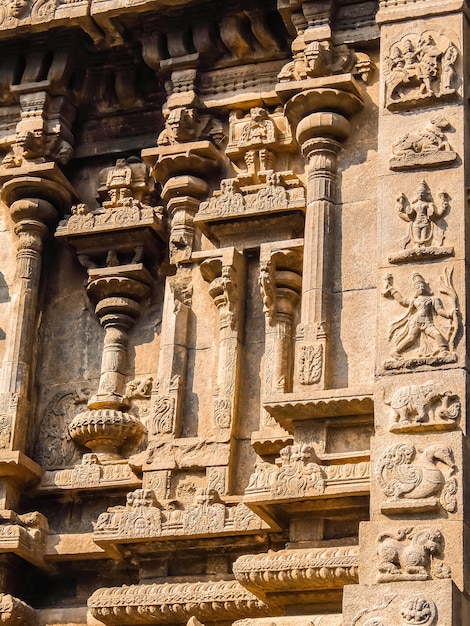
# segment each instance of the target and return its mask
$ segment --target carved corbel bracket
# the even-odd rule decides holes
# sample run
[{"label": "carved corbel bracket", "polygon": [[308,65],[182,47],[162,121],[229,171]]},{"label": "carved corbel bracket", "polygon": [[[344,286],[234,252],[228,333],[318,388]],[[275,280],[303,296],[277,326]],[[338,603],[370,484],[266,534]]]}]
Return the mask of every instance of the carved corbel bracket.
[{"label": "carved corbel bracket", "polygon": [[8,594],[2,593],[0,596],[0,621],[5,626],[13,626],[19,624],[23,626],[35,626],[37,623],[37,616],[36,611],[23,601]]}]

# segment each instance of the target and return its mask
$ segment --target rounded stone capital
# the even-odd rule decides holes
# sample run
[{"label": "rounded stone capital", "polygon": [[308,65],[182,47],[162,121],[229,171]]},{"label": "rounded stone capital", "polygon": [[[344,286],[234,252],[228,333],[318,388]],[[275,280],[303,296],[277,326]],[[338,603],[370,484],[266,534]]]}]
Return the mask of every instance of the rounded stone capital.
[{"label": "rounded stone capital", "polygon": [[49,224],[54,222],[57,217],[57,212],[54,206],[49,201],[39,198],[25,198],[14,201],[10,206],[10,215],[13,221],[17,223],[22,223],[33,224],[44,223]]},{"label": "rounded stone capital", "polygon": [[[363,104],[360,98],[355,94],[350,92],[332,88],[318,88],[301,92],[292,97],[287,103],[285,107],[285,113],[291,124],[296,128],[299,123],[306,117],[314,113],[337,114],[341,117],[348,118],[362,109]],[[339,130],[340,134],[337,139],[341,139],[342,125]],[[328,135],[335,137],[334,133]]]},{"label": "rounded stone capital", "polygon": [[330,138],[336,141],[343,141],[348,138],[350,129],[349,121],[341,114],[330,112],[316,112],[308,115],[301,120],[298,125],[296,131],[296,139],[302,147],[308,141],[313,139]]}]

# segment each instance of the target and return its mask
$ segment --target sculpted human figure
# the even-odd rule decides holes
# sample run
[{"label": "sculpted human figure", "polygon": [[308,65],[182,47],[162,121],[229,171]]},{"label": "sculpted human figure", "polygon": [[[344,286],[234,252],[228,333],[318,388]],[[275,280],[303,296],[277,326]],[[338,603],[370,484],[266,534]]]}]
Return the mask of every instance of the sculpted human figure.
[{"label": "sculpted human figure", "polygon": [[110,169],[107,176],[106,185],[111,200],[114,204],[118,203],[130,194],[130,187],[132,176],[132,171],[129,165],[127,164],[126,159],[121,158],[116,160],[116,165]]},{"label": "sculpted human figure", "polygon": [[7,3],[8,10],[8,14],[12,17],[19,19],[25,17],[26,14],[30,6],[30,0],[9,0]]},{"label": "sculpted human figure", "polygon": [[160,134],[157,141],[157,145],[171,145],[196,140],[196,124],[197,126],[196,111],[194,108],[178,107],[170,111],[166,120],[164,129]]},{"label": "sculpted human figure", "polygon": [[275,140],[275,125],[273,121],[269,119],[267,111],[261,107],[253,107],[250,111],[250,121],[243,127],[240,138],[239,146],[271,143]]},{"label": "sculpted human figure", "polygon": [[442,67],[441,88],[441,92],[447,93],[453,91],[452,86],[453,81],[455,73],[455,68],[454,68],[458,55],[458,51],[456,47],[452,44],[450,44],[445,53],[442,59]]},{"label": "sculpted human figure", "polygon": [[430,94],[434,93],[431,83],[437,77],[439,70],[439,60],[441,53],[434,40],[431,34],[427,34],[419,43],[418,52],[419,65],[422,83],[420,90],[422,94]]},{"label": "sculpted human figure", "polygon": [[414,294],[410,299],[405,299],[393,286],[389,276],[383,296],[396,300],[402,306],[408,309],[406,315],[391,325],[389,338],[395,342],[395,347],[392,353],[393,358],[401,359],[404,352],[420,343],[420,353],[424,355],[447,355],[449,351],[449,343],[435,324],[435,318],[439,316],[448,319],[452,319],[457,311],[448,312],[444,308],[441,300],[432,294],[429,286],[419,273],[414,273],[412,279]]},{"label": "sculpted human figure", "polygon": [[449,208],[448,196],[444,193],[440,194],[441,203],[439,207],[434,204],[429,187],[423,179],[418,189],[417,195],[409,204],[403,193],[397,199],[399,217],[410,224],[409,232],[404,241],[404,248],[411,242],[418,248],[422,248],[426,246],[430,246],[433,242],[440,246],[443,242],[444,236],[444,230],[438,224],[439,219],[444,215]]}]

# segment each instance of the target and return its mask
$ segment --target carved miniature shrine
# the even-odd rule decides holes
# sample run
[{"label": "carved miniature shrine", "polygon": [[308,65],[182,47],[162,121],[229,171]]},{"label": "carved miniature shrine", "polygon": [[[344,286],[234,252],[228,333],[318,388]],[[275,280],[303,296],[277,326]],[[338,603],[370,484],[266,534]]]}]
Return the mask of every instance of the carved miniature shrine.
[{"label": "carved miniature shrine", "polygon": [[0,0],[0,201],[0,623],[11,626],[469,626],[470,569],[467,492],[470,452],[466,435],[468,235],[468,53],[470,0]]}]

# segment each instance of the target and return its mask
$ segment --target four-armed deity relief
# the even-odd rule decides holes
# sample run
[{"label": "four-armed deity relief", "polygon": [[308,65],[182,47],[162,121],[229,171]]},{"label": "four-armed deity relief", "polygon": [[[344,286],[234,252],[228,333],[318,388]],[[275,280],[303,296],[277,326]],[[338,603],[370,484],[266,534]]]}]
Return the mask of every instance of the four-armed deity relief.
[{"label": "four-armed deity relief", "polygon": [[452,256],[455,248],[448,246],[444,248],[445,230],[447,225],[444,218],[450,212],[450,197],[445,191],[438,194],[439,201],[436,203],[427,182],[422,180],[414,197],[410,199],[402,192],[397,198],[397,210],[399,218],[408,224],[407,232],[402,241],[403,249],[398,252],[390,254],[388,259],[390,263],[410,262]]},{"label": "four-armed deity relief", "polygon": [[391,46],[389,54],[385,59],[386,105],[389,110],[401,110],[414,105],[433,104],[438,100],[447,99],[454,96],[458,87],[458,79],[455,67],[459,54],[457,46],[445,35],[432,31],[426,31],[420,34],[414,33],[405,35]]},{"label": "four-armed deity relief", "polygon": [[441,299],[434,294],[430,286],[421,274],[415,272],[412,277],[412,292],[409,298],[403,297],[394,286],[392,275],[388,274],[382,295],[386,298],[394,300],[408,311],[405,315],[391,324],[388,339],[392,345],[391,358],[385,362],[385,369],[392,369],[422,365],[436,365],[456,362],[457,356],[454,351],[458,342],[461,324],[457,294],[453,285],[453,269],[446,268],[439,281],[439,293],[446,298],[446,307]]},{"label": "four-armed deity relief", "polygon": [[397,171],[412,168],[430,168],[442,166],[456,161],[457,155],[448,140],[446,133],[450,128],[450,124],[446,118],[438,115],[432,118],[425,127],[417,131],[410,132],[401,137],[394,142],[392,148],[392,152],[394,156],[390,159],[389,165],[390,169]]}]

